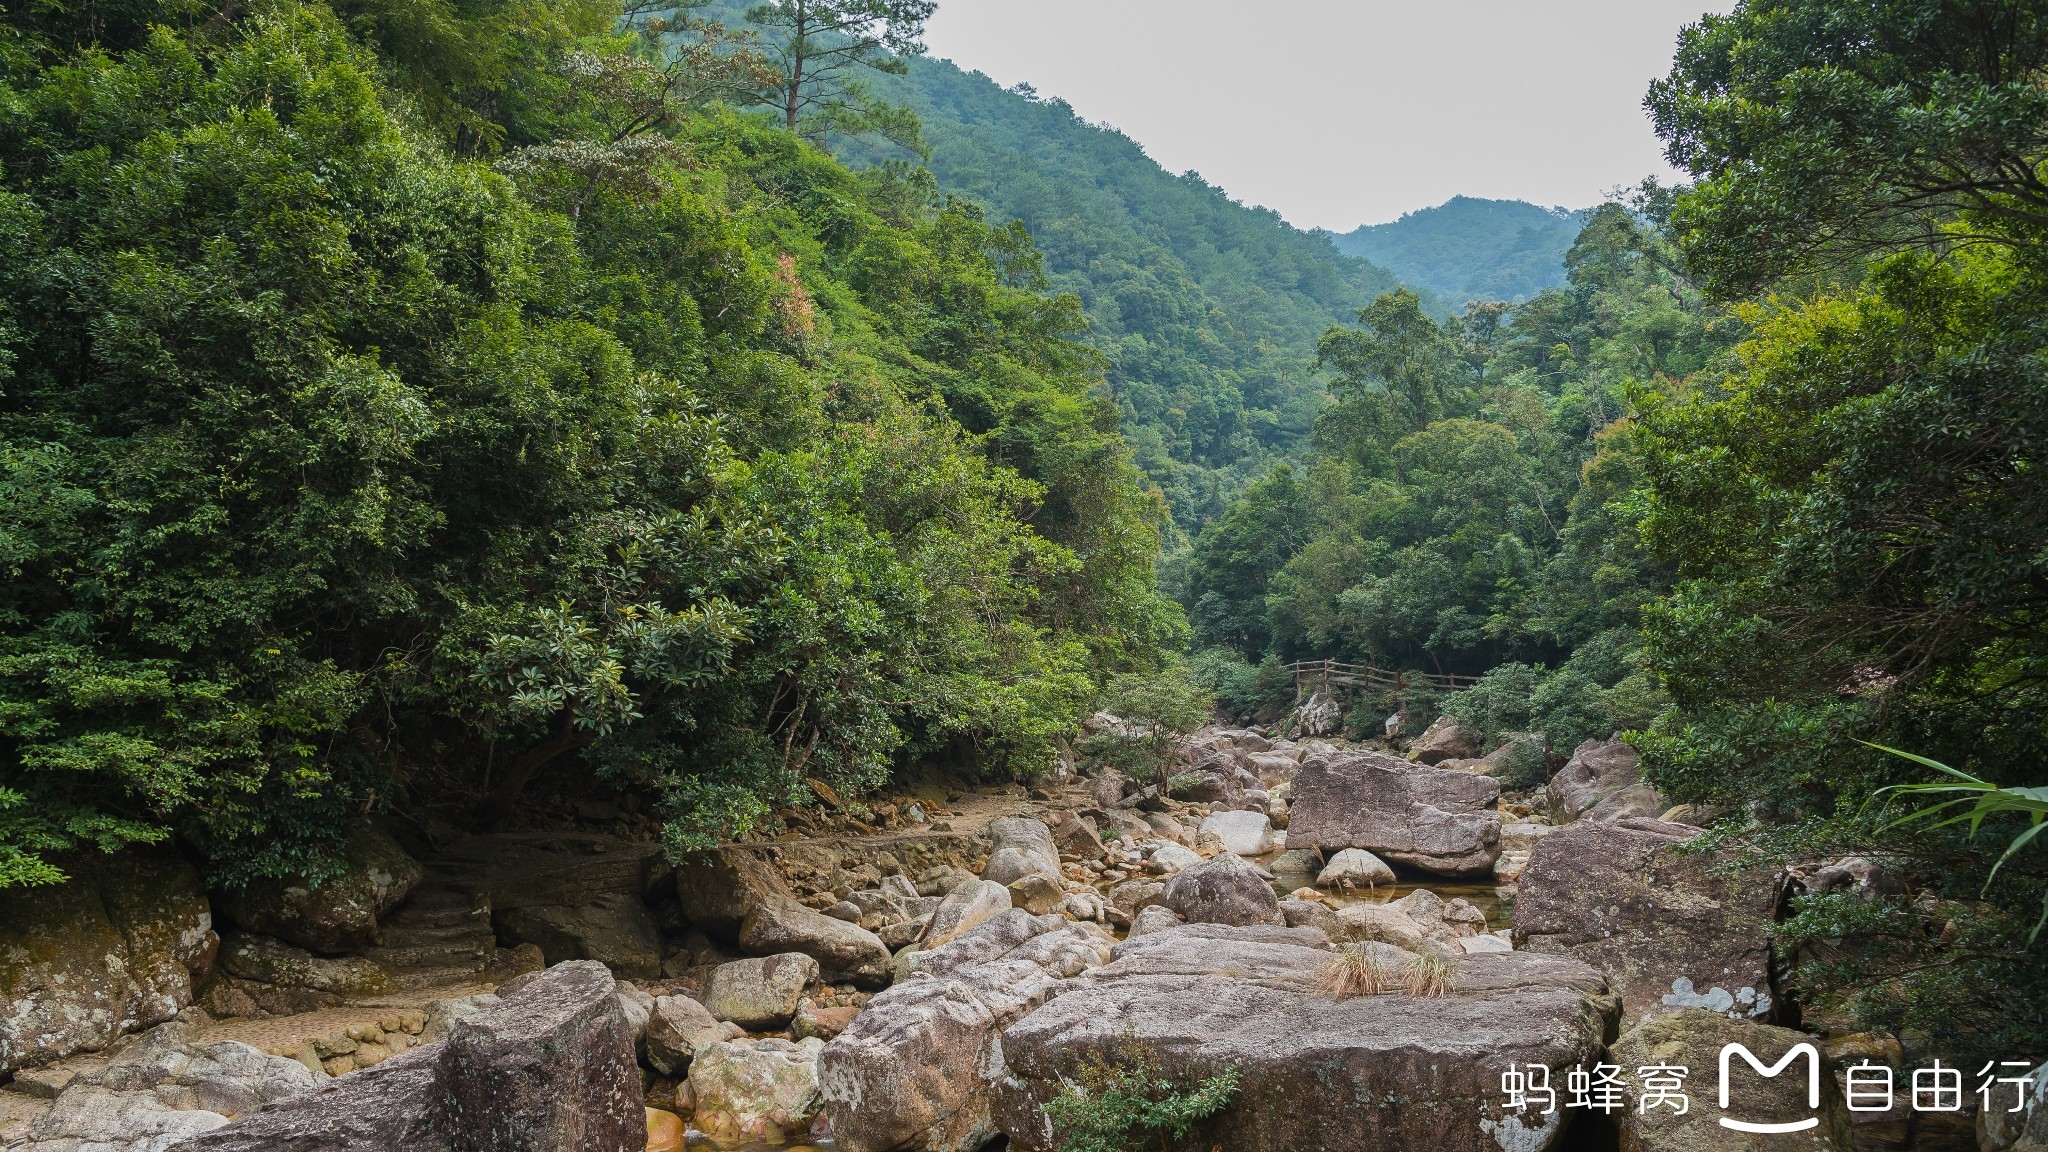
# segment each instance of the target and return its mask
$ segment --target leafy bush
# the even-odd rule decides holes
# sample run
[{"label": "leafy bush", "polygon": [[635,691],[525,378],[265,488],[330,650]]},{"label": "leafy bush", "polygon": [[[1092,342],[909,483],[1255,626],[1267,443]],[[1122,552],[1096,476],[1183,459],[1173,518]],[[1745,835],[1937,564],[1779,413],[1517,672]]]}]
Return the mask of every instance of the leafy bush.
[{"label": "leafy bush", "polygon": [[1169,1077],[1139,1044],[1128,1041],[1117,1046],[1110,1059],[1098,1056],[1084,1066],[1077,1078],[1063,1081],[1060,1092],[1043,1106],[1060,1152],[1166,1152],[1177,1141],[1186,1139],[1199,1122],[1221,1111],[1238,1091],[1241,1073],[1234,1065],[1189,1086]]},{"label": "leafy bush", "polygon": [[1153,778],[1164,787],[1170,783],[1167,775],[1174,763],[1180,738],[1212,720],[1217,697],[1199,680],[1188,661],[1170,655],[1155,670],[1121,674],[1111,679],[1100,696],[1101,709],[1121,718],[1123,725],[1094,732],[1080,742],[1078,750],[1096,766],[1112,768],[1131,778]]}]

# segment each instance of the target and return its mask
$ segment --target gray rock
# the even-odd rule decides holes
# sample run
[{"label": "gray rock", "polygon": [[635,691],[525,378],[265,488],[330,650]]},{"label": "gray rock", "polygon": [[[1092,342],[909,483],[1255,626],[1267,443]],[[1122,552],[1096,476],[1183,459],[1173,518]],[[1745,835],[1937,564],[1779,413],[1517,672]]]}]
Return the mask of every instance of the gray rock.
[{"label": "gray rock", "polygon": [[72,878],[59,885],[0,889],[0,1045],[0,1072],[48,1063],[77,1052],[102,1049],[121,1035],[167,1021],[192,1003],[196,985],[210,972],[219,943],[204,889],[192,867],[173,851],[137,848],[111,856],[87,855],[61,862]]},{"label": "gray rock", "polygon": [[1433,766],[1450,759],[1467,759],[1480,757],[1481,747],[1478,736],[1462,728],[1449,715],[1439,717],[1410,745],[1410,752],[1417,762]]},{"label": "gray rock", "polygon": [[1317,887],[1341,889],[1368,888],[1395,883],[1396,877],[1390,866],[1364,849],[1346,848],[1337,852],[1317,877],[1316,882]]},{"label": "gray rock", "polygon": [[610,972],[594,962],[576,962],[552,968],[516,993],[456,1022],[446,1040],[419,1047],[270,1105],[246,1119],[178,1146],[181,1152],[465,1152],[638,1152],[646,1144],[646,1127],[632,1045]]},{"label": "gray rock", "polygon": [[1072,812],[1061,813],[1059,820],[1049,829],[1059,856],[1085,861],[1102,858],[1104,847],[1093,821]]},{"label": "gray rock", "polygon": [[1315,990],[1330,956],[1311,930],[1190,925],[1119,944],[1113,962],[1075,977],[1056,999],[1003,1030],[1003,1068],[993,1077],[994,1115],[1015,1149],[1041,1152],[1054,1146],[1040,1107],[1094,1061],[1116,1061],[1132,1043],[1188,1081],[1236,1067],[1242,1084],[1228,1107],[1198,1127],[1185,1146],[1248,1152],[1296,1152],[1301,1149],[1427,1148],[1437,1152],[1543,1152],[1562,1134],[1563,1117],[1523,1119],[1505,1111],[1499,1076],[1508,1062],[1546,1064],[1559,1085],[1573,1065],[1598,1061],[1614,1001],[1598,971],[1568,959],[1514,953],[1457,959],[1453,994],[1433,999],[1391,995],[1331,1001]]},{"label": "gray rock", "polygon": [[691,1122],[715,1140],[782,1143],[808,1129],[821,1104],[816,1063],[824,1042],[812,1037],[798,1042],[771,1038],[751,1041],[737,1039],[705,1045],[691,1066],[690,1083],[696,1104]]},{"label": "gray rock", "polygon": [[1034,915],[1044,915],[1058,910],[1065,904],[1066,892],[1061,885],[1040,874],[1032,873],[1013,881],[1009,886],[1013,906]]},{"label": "gray rock", "polygon": [[[1853,1152],[1850,1118],[1824,1057],[1814,1058],[1822,1099],[1818,1111],[1810,1105],[1807,1061],[1798,1059],[1771,1079],[1758,1075],[1738,1056],[1729,1063],[1730,1103],[1725,1113],[1717,1108],[1718,1068],[1724,1045],[1740,1044],[1769,1068],[1797,1045],[1812,1042],[1806,1034],[1688,1008],[1648,1021],[1623,1035],[1612,1047],[1612,1062],[1629,1069],[1655,1064],[1692,1068],[1691,1094],[1702,1097],[1683,1116],[1667,1105],[1644,1111],[1639,1080],[1630,1075],[1622,1109],[1616,1113],[1624,1152],[1716,1152],[1733,1147],[1760,1152]],[[1733,1135],[1719,1124],[1723,1117],[1751,1123],[1794,1123],[1818,1117],[1818,1127],[1789,1133]]]},{"label": "gray rock", "polygon": [[186,1024],[167,1023],[130,1042],[103,1067],[74,1076],[57,1095],[55,1105],[30,1125],[22,1152],[159,1152],[191,1137],[219,1129],[266,1104],[310,1090],[328,1077],[293,1060],[267,1055],[248,1045],[230,1041],[192,1045]]},{"label": "gray rock", "polygon": [[620,1008],[636,1051],[642,1050],[646,1030],[655,1006],[655,997],[634,984],[619,982],[616,993]]},{"label": "gray rock", "polygon": [[1126,938],[1136,938],[1162,929],[1180,926],[1184,922],[1179,914],[1162,905],[1151,905],[1143,909],[1133,918]]},{"label": "gray rock", "polygon": [[707,850],[689,858],[675,869],[674,882],[683,912],[692,925],[725,944],[734,943],[745,920],[753,908],[773,897],[795,898],[780,873],[753,854],[741,848],[728,846]]},{"label": "gray rock", "polygon": [[451,1152],[645,1152],[647,1132],[638,1068],[613,976],[602,964],[585,961],[558,965],[487,1013],[457,1023],[441,1055],[437,1122]]},{"label": "gray rock", "polygon": [[1264,813],[1249,811],[1227,811],[1213,813],[1204,819],[1200,826],[1200,832],[1217,835],[1227,850],[1239,856],[1253,856],[1265,854],[1274,848],[1274,837],[1270,819]]},{"label": "gray rock", "polygon": [[1770,1019],[1774,1004],[1770,974],[1770,924],[1779,889],[1775,874],[1759,869],[1720,871],[1732,859],[1729,852],[1678,852],[1676,847],[1700,832],[1695,828],[1634,817],[1606,823],[1580,822],[1538,841],[1522,874],[1513,912],[1514,939],[1519,949],[1572,956],[1603,969],[1621,992],[1629,1021],[1673,1009],[1699,1007],[1740,1018]]},{"label": "gray rock", "polygon": [[1095,808],[1107,810],[1115,808],[1122,800],[1125,781],[1121,775],[1112,770],[1106,770],[1097,777],[1093,785],[1091,798]]},{"label": "gray rock", "polygon": [[1183,845],[1167,841],[1155,841],[1141,847],[1148,847],[1147,868],[1156,875],[1171,875],[1201,862],[1201,856]]},{"label": "gray rock", "polygon": [[1306,701],[1298,706],[1290,718],[1287,726],[1288,730],[1303,736],[1321,736],[1334,733],[1342,726],[1342,711],[1335,699],[1325,692],[1317,691]]},{"label": "gray rock", "polygon": [[678,1077],[685,1075],[696,1052],[704,1046],[725,1039],[724,1027],[705,1006],[686,996],[657,997],[646,1028],[645,1046],[648,1063],[663,1075]]},{"label": "gray rock", "polygon": [[1271,887],[1252,866],[1235,853],[1225,852],[1199,865],[1179,872],[1167,883],[1160,901],[1189,922],[1234,925],[1277,924],[1281,922],[1277,898]]},{"label": "gray rock", "polygon": [[998,1030],[1048,1001],[1069,977],[1106,961],[1111,942],[1092,926],[1071,924],[1055,916],[1034,917],[1013,909],[920,958],[919,973],[876,996],[846,1030],[826,1045],[818,1064],[824,1111],[841,1152],[874,1152],[913,1148],[928,1152],[970,1152],[995,1136],[984,1079],[999,1063]]},{"label": "gray rock", "polygon": [[820,979],[817,961],[804,953],[792,953],[740,960],[716,966],[708,982],[702,1005],[720,1020],[728,1020],[752,1031],[779,1028],[787,1024],[793,1016],[806,986]]},{"label": "gray rock", "polygon": [[1642,777],[1639,757],[1634,747],[1619,741],[1587,741],[1578,746],[1569,762],[1547,783],[1544,797],[1552,818],[1562,825],[1577,820],[1609,821],[1632,817],[1655,819],[1667,808],[1660,796]]},{"label": "gray rock", "polygon": [[981,874],[983,880],[1006,886],[1026,875],[1037,873],[1057,882],[1060,878],[1059,853],[1050,830],[1041,820],[1024,817],[1006,817],[992,820],[987,827],[993,845],[990,857]]},{"label": "gray rock", "polygon": [[652,980],[660,977],[660,932],[649,910],[637,895],[624,892],[602,892],[585,904],[539,904],[493,910],[492,921],[500,942],[510,945],[529,943],[539,946],[549,967],[580,959],[602,963],[619,978]]},{"label": "gray rock", "polygon": [[445,1039],[457,1021],[481,1014],[500,1002],[500,997],[490,993],[476,993],[458,997],[444,998],[432,1001],[425,1008],[427,1020],[419,1039],[421,1046]]},{"label": "gray rock", "polygon": [[1111,906],[1127,920],[1133,918],[1147,906],[1162,903],[1166,888],[1164,884],[1151,880],[1128,880],[1115,885],[1108,894]]},{"label": "gray rock", "polygon": [[216,893],[215,899],[225,916],[239,926],[317,952],[340,953],[378,942],[378,918],[394,909],[423,877],[423,869],[391,837],[364,820],[346,829],[340,849],[343,873],[315,884],[303,878],[251,880],[246,886]]},{"label": "gray rock", "polygon": [[308,988],[347,997],[375,995],[390,990],[391,978],[379,965],[360,957],[323,958],[274,938],[231,930],[223,936],[218,965],[231,976],[287,988]]},{"label": "gray rock", "polygon": [[830,982],[849,981],[872,985],[887,984],[889,977],[890,950],[872,931],[821,914],[790,900],[770,899],[755,908],[748,916],[738,937],[742,948],[764,955],[798,952],[816,959],[822,978]]},{"label": "gray rock", "polygon": [[1013,906],[1009,889],[1004,885],[985,880],[973,880],[959,886],[946,896],[934,912],[919,945],[926,950],[933,949],[948,943]]},{"label": "gray rock", "polygon": [[1416,765],[1376,752],[1353,752],[1309,757],[1294,782],[1288,838],[1289,848],[1333,853],[1345,848],[1362,848],[1386,860],[1449,876],[1478,876],[1490,873],[1499,852],[1500,814],[1493,808],[1501,790],[1496,781],[1471,774]]},{"label": "gray rock", "polygon": [[[1978,1143],[1981,1152],[2048,1152],[2048,1063],[2027,1072],[2004,1070],[2001,1075],[2014,1074],[2030,1077],[2031,1083],[2020,1111],[2010,1111],[2005,1098],[2000,1098],[1992,1109],[1979,1109],[1977,1125]],[[2015,1091],[2011,1086],[2000,1086],[2001,1093]]]},{"label": "gray rock", "polygon": [[1302,849],[1289,849],[1276,857],[1271,864],[1271,870],[1277,874],[1289,874],[1315,876],[1325,867],[1322,857],[1318,853]]}]

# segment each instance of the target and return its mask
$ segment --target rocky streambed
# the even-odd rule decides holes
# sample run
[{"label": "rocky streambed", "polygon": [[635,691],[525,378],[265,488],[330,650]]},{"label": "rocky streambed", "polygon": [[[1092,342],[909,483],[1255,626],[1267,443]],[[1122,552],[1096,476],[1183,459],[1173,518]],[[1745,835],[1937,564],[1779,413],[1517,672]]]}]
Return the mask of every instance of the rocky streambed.
[{"label": "rocky streambed", "polygon": [[[353,842],[350,874],[334,887],[280,885],[222,900],[170,855],[102,863],[42,907],[11,900],[1,918],[0,1146],[31,1152],[436,1149],[836,1148],[848,1152],[1057,1149],[1049,1105],[1107,1069],[1139,1062],[1174,1086],[1230,1077],[1232,1096],[1175,1146],[1255,1152],[1339,1148],[1458,1150],[1975,1147],[2028,1150],[2030,1123],[1845,1110],[1840,1081],[1852,1060],[1910,1063],[1891,1038],[1793,1031],[1774,977],[1768,930],[1791,879],[1707,850],[1640,779],[1626,745],[1589,743],[1537,794],[1505,796],[1476,745],[1442,722],[1397,754],[1213,728],[1189,740],[1170,779],[1073,778],[1023,793],[948,793],[794,814],[782,835],[723,847],[672,868],[619,808],[591,807],[607,824],[454,839],[412,851],[367,826]],[[1812,1111],[1818,1126],[1777,1142],[1650,1115],[1625,1091],[1614,1111],[1533,1107],[1506,1089],[1598,1066],[1687,1065],[1704,1078],[1728,1042],[1773,1061],[1803,1042],[1826,1051],[1830,1070],[1818,1108],[1785,1079],[1756,1084],[1758,1115]],[[1838,865],[1827,883],[1884,884],[1868,863]]]}]

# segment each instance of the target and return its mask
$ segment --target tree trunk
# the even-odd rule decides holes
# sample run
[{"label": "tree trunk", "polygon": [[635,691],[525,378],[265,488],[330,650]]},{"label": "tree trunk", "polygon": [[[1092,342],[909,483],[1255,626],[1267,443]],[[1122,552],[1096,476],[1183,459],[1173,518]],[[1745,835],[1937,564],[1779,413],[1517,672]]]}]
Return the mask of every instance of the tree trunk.
[{"label": "tree trunk", "polygon": [[486,799],[485,812],[489,824],[494,828],[502,825],[516,806],[525,787],[540,769],[567,752],[586,747],[595,740],[595,734],[577,731],[565,720],[557,733],[524,753],[510,766],[502,780],[491,790]]}]

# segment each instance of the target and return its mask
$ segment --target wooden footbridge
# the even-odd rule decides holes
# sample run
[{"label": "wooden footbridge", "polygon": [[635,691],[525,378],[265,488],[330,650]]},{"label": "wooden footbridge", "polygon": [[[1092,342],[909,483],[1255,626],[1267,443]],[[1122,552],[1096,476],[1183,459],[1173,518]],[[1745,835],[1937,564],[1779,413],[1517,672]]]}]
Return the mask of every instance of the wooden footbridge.
[{"label": "wooden footbridge", "polygon": [[1284,667],[1293,674],[1298,694],[1306,684],[1340,685],[1402,689],[1425,687],[1444,691],[1464,689],[1477,682],[1478,676],[1422,672],[1415,670],[1388,670],[1369,665],[1344,663],[1332,660],[1294,662]]}]

